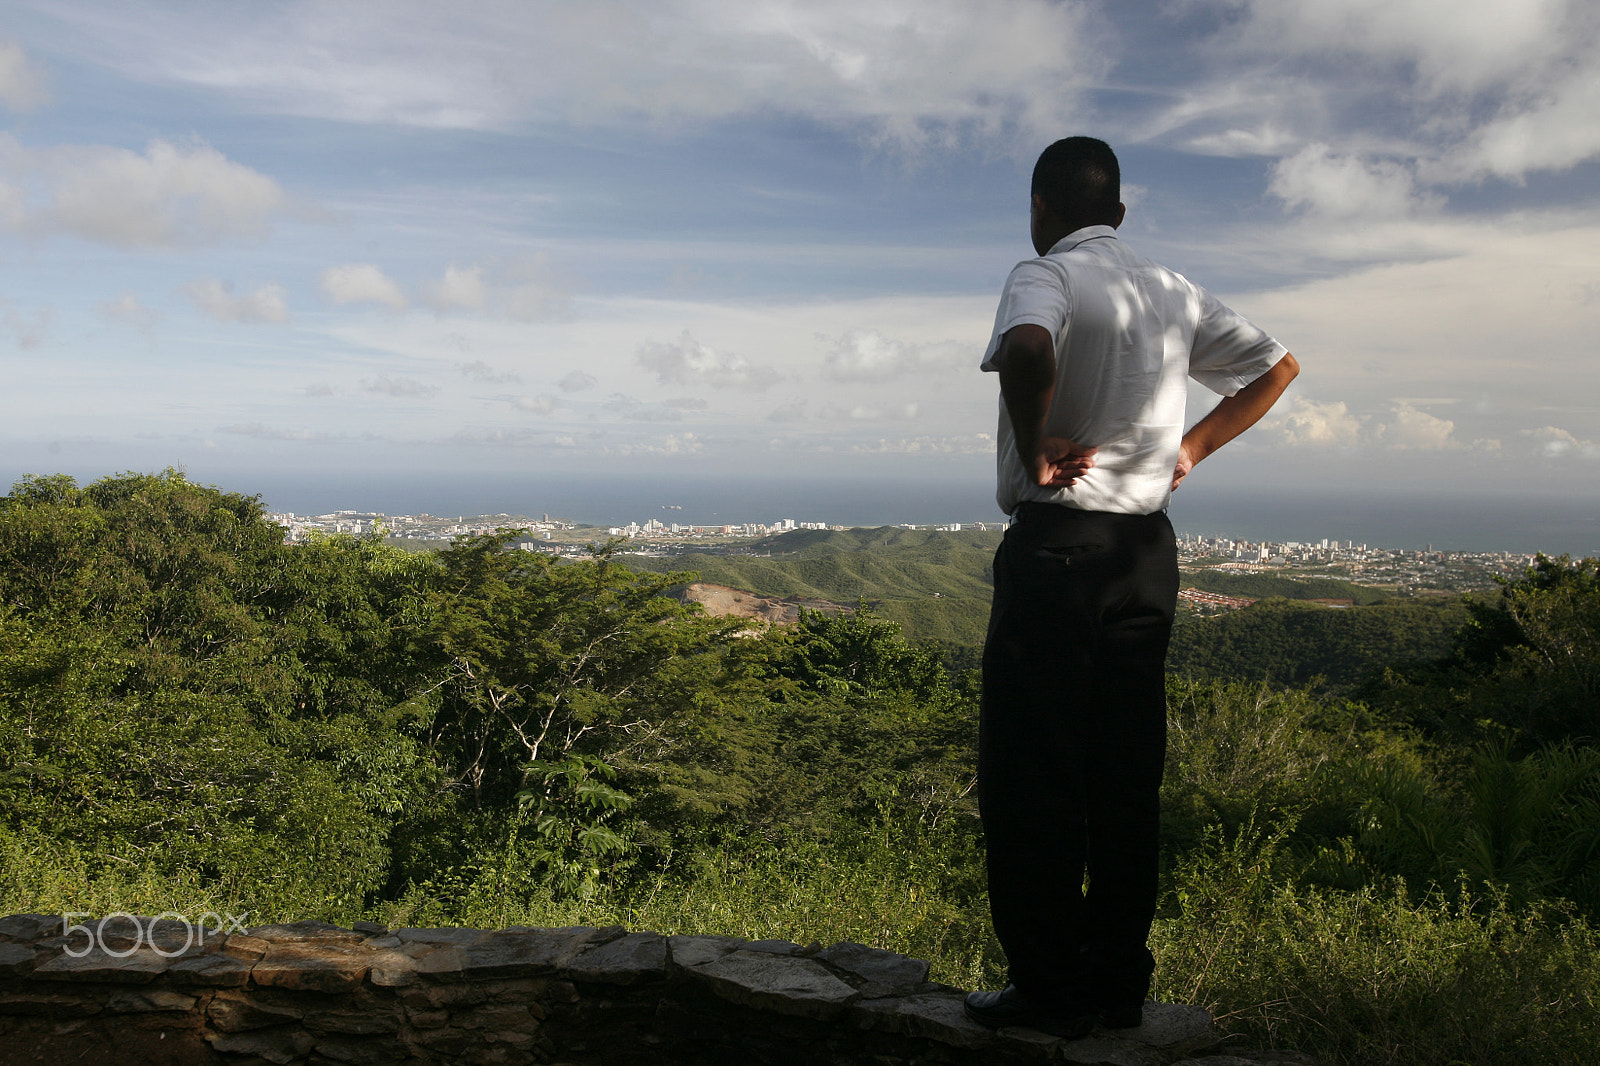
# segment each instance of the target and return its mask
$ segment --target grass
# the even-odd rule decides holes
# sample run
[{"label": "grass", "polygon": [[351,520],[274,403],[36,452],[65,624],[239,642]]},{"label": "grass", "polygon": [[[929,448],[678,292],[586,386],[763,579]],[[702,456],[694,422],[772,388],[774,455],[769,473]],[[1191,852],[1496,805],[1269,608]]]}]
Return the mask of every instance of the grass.
[{"label": "grass", "polygon": [[[1170,877],[1170,915],[1158,921],[1151,939],[1158,958],[1156,998],[1201,1004],[1214,1012],[1221,1032],[1252,1045],[1298,1049],[1331,1066],[1577,1066],[1591,1062],[1600,1032],[1600,933],[1554,905],[1514,905],[1502,894],[1413,895],[1399,880],[1352,891],[1298,887],[1284,871],[1283,833],[1244,826],[1231,839],[1218,835],[1183,858]],[[362,916],[394,925],[548,926],[621,924],[635,929],[823,942],[854,941],[931,960],[934,979],[964,988],[997,987],[1004,979],[982,894],[961,893],[972,879],[922,842],[888,839],[729,848],[701,856],[692,875],[663,877],[582,899],[555,899],[537,885],[487,877],[453,892],[414,891],[360,914],[314,912],[314,891],[297,901],[286,885],[259,899],[188,874],[163,878],[147,871],[98,866],[14,835],[0,835],[0,913],[250,912],[250,924],[312,917],[346,924]]]}]

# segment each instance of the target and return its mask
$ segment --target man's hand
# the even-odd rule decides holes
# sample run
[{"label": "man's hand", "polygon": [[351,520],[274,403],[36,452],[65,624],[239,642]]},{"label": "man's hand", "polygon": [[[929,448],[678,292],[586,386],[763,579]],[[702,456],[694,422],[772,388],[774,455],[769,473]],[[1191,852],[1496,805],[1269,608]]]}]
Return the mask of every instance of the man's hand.
[{"label": "man's hand", "polygon": [[1191,453],[1187,444],[1181,444],[1171,484],[1171,490],[1175,491],[1194,466],[1197,461]]},{"label": "man's hand", "polygon": [[1084,447],[1065,437],[1043,437],[1030,465],[1030,473],[1036,485],[1057,488],[1071,486],[1095,465],[1094,457],[1097,451],[1096,447]]}]

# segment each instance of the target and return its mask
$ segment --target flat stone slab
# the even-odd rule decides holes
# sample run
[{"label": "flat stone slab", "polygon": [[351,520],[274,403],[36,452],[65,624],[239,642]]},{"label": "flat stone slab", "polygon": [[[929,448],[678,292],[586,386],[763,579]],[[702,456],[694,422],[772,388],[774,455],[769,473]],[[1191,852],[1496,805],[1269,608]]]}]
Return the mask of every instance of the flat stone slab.
[{"label": "flat stone slab", "polygon": [[169,968],[173,961],[148,948],[133,949],[127,956],[119,957],[95,948],[79,958],[63,953],[37,966],[33,971],[33,976],[48,980],[105,983],[142,984],[150,982]]},{"label": "flat stone slab", "polygon": [[380,987],[404,987],[415,983],[417,979],[417,962],[412,957],[399,951],[385,950],[371,955],[368,977],[373,984]]},{"label": "flat stone slab", "polygon": [[244,934],[237,934],[226,937],[220,950],[225,955],[239,959],[253,961],[263,958],[269,949],[272,942],[264,939]]},{"label": "flat stone slab", "polygon": [[1144,1005],[1142,1024],[1138,1027],[1112,1031],[1118,1037],[1163,1050],[1189,1052],[1214,1043],[1213,1018],[1209,1012],[1197,1006],[1148,1002]]},{"label": "flat stone slab", "polygon": [[573,981],[585,981],[619,985],[630,985],[642,980],[666,977],[669,955],[666,938],[654,933],[632,933],[584,952],[560,970],[561,975]]},{"label": "flat stone slab", "polygon": [[717,960],[744,946],[747,942],[735,937],[715,935],[675,935],[667,938],[672,960],[676,965],[687,968],[698,967]]},{"label": "flat stone slab", "polygon": [[[1170,1054],[1129,1039],[1102,1035],[1092,1035],[1085,1039],[1061,1042],[1057,1053],[1060,1061],[1078,1066],[1161,1066],[1171,1058]],[[1119,1033],[1132,1031],[1118,1029]],[[1001,1030],[1002,1035],[1010,1030]]]},{"label": "flat stone slab", "polygon": [[828,1020],[842,1016],[847,1005],[860,997],[858,992],[812,959],[740,949],[712,962],[689,971],[707,982],[716,994],[731,1002],[788,1015]]},{"label": "flat stone slab", "polygon": [[894,998],[871,1000],[857,1004],[853,1010],[862,1028],[929,1039],[960,1048],[977,1049],[992,1047],[998,1039],[994,1031],[978,1024],[966,1016],[963,1007],[964,994],[958,991],[946,992],[941,991]]},{"label": "flat stone slab", "polygon": [[248,981],[253,967],[250,961],[238,959],[225,954],[217,953],[190,958],[174,963],[167,971],[169,981],[178,987],[207,988],[243,987]]},{"label": "flat stone slab", "polygon": [[368,973],[370,953],[330,942],[314,943],[290,941],[273,944],[265,958],[255,963],[251,970],[251,980],[259,986],[328,993],[345,992],[359,986]]},{"label": "flat stone slab", "polygon": [[113,1013],[175,1012],[187,1012],[195,1006],[197,997],[176,992],[155,989],[145,990],[120,990],[113,993],[106,1002],[106,1009]]},{"label": "flat stone slab", "polygon": [[0,941],[11,941],[23,943],[33,943],[47,935],[63,933],[68,923],[64,923],[61,915],[17,914],[0,918]]},{"label": "flat stone slab", "polygon": [[481,980],[550,974],[568,966],[587,948],[621,937],[625,932],[619,927],[574,927],[563,929],[505,930],[490,938],[462,945],[444,945],[418,960],[417,972],[437,980]]},{"label": "flat stone slab", "polygon": [[930,962],[852,942],[839,942],[813,956],[828,965],[847,974],[846,979],[860,992],[862,1000],[915,993],[928,980]]},{"label": "flat stone slab", "polygon": [[0,943],[0,975],[11,976],[25,974],[32,970],[38,953],[32,948],[21,944],[7,943]]},{"label": "flat stone slab", "polygon": [[[175,959],[217,951],[225,939],[220,931],[178,920],[149,917],[110,916],[82,923],[93,933],[96,944],[119,952],[133,947],[150,947],[167,957]],[[67,940],[75,950],[82,949],[83,933]]]}]

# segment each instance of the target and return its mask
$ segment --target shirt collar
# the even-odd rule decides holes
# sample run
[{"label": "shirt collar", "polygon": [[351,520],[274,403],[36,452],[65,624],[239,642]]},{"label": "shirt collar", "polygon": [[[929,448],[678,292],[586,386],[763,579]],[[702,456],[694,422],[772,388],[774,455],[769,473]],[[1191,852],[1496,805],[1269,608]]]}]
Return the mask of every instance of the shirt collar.
[{"label": "shirt collar", "polygon": [[1075,231],[1064,237],[1049,249],[1046,255],[1062,254],[1071,250],[1078,245],[1089,240],[1102,237],[1115,239],[1115,227],[1107,225],[1092,225]]}]

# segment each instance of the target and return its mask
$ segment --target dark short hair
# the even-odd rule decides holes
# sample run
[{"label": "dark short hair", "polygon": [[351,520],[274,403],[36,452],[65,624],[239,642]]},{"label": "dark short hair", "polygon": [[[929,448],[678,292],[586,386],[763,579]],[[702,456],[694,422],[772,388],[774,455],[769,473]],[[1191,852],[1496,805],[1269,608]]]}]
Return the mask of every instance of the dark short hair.
[{"label": "dark short hair", "polygon": [[1120,200],[1120,168],[1115,154],[1108,144],[1095,138],[1076,136],[1057,141],[1044,150],[1033,169],[1031,192],[1039,196],[1045,206],[1061,217],[1111,224],[1115,221]]}]

